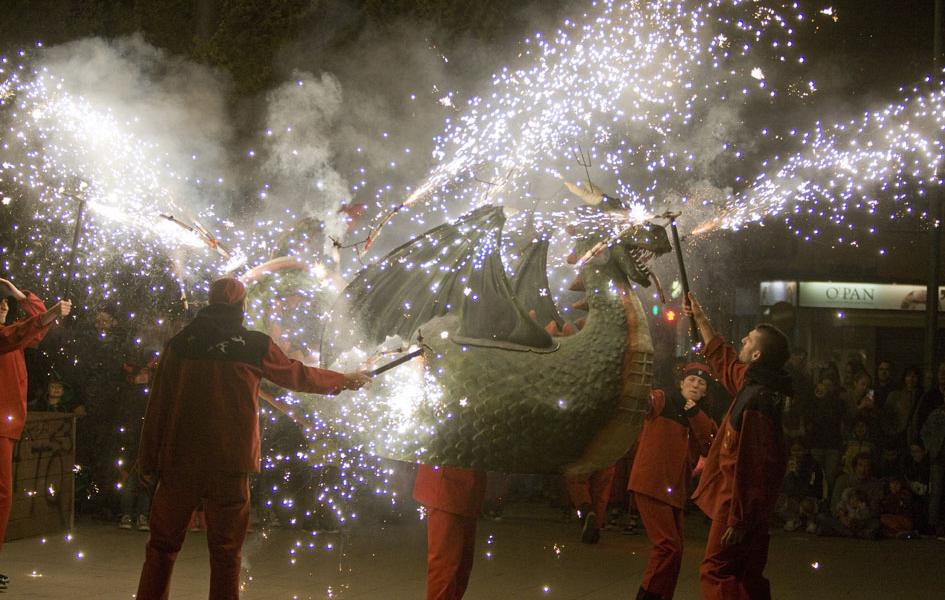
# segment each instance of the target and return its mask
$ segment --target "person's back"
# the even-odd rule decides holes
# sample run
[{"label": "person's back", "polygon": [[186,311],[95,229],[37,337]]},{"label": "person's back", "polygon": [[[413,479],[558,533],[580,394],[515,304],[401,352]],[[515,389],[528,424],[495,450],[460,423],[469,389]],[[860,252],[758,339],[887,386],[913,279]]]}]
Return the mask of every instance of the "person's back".
[{"label": "person's back", "polygon": [[242,327],[245,286],[234,278],[223,278],[210,285],[209,306],[168,343],[155,374],[139,447],[138,464],[143,480],[157,480],[149,523],[151,531],[137,594],[139,600],[166,598],[172,570],[193,512],[202,501],[207,521],[211,568],[210,594],[212,598],[237,598],[241,550],[249,522],[249,473],[259,470],[258,388],[262,377],[294,391],[324,394],[359,388],[369,380],[365,373],[344,374],[306,366],[287,357],[269,336]]},{"label": "person's back", "polygon": [[[164,419],[166,431],[172,435],[164,437],[158,459],[158,470],[173,469],[215,470],[229,472],[251,472],[257,470],[259,449],[258,440],[258,390],[271,340],[265,333],[246,330],[242,325],[242,310],[239,305],[211,304],[199,312],[197,317],[170,341],[155,386],[162,386],[156,393],[169,393],[189,400],[172,404]],[[342,379],[327,381],[324,391],[335,391],[340,389]]]}]

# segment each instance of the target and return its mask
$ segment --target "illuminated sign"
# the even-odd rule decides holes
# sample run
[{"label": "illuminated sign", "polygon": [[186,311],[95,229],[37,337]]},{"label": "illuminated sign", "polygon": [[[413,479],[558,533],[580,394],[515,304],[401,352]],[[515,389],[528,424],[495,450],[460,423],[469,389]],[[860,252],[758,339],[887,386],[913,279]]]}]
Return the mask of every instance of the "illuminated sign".
[{"label": "illuminated sign", "polygon": [[[798,282],[798,305],[802,307],[886,310],[906,310],[925,311],[926,287],[917,285],[882,284],[851,282]],[[939,311],[945,310],[945,286],[939,288]]]}]

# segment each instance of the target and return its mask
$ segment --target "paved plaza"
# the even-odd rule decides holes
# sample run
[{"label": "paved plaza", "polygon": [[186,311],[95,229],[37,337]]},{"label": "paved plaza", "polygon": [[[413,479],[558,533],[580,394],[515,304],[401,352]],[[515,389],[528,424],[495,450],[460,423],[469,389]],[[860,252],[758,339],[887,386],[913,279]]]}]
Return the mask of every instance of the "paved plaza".
[{"label": "paved plaza", "polygon": [[[425,570],[425,526],[412,515],[392,524],[369,517],[337,534],[315,534],[284,528],[254,531],[244,549],[244,599],[289,599],[414,600],[423,598]],[[564,520],[559,512],[540,505],[518,504],[509,507],[502,521],[480,520],[477,560],[466,599],[473,600],[511,599],[602,600],[634,598],[646,560],[648,545],[644,535],[627,536],[618,531],[604,531],[600,544],[589,546],[580,543],[578,522]],[[838,599],[937,599],[943,596],[942,566],[945,562],[945,542],[932,539],[908,541],[891,540],[876,542],[812,537],[806,534],[774,532],[768,571],[776,600]],[[0,570],[12,578],[6,597],[29,599],[91,598],[102,600],[133,599],[147,534],[91,521],[79,521],[71,537],[58,535],[8,542],[0,556]],[[208,592],[208,557],[204,532],[190,532],[178,560],[170,598],[177,600],[206,599]],[[677,599],[698,598],[697,569],[707,531],[701,515],[688,519],[687,546]]]}]

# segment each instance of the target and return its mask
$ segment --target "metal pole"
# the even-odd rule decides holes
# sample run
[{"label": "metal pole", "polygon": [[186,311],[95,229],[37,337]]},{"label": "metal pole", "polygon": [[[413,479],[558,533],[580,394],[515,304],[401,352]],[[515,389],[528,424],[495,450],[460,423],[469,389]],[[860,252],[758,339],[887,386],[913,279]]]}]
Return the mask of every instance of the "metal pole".
[{"label": "metal pole", "polygon": [[70,299],[74,277],[76,252],[81,236],[82,222],[84,214],[85,204],[84,200],[78,200],[78,206],[76,219],[74,227],[72,243],[69,256],[68,263],[67,282],[63,299]]},{"label": "metal pole", "polygon": [[[689,294],[689,284],[681,247],[680,240],[674,214],[670,216],[670,227],[676,254],[683,294],[683,302],[686,302]],[[692,339],[688,349],[691,351],[693,343],[699,343],[699,333],[694,319],[690,317],[690,328]]]},{"label": "metal pole", "polygon": [[[924,345],[924,363],[926,379],[929,383],[934,380],[936,341],[938,330],[938,297],[941,245],[941,187],[929,195],[928,219],[931,225],[929,237],[928,273],[926,295],[926,327]],[[933,31],[933,77],[937,78],[941,76],[940,69],[942,50],[943,6],[943,0],[935,0]]]}]

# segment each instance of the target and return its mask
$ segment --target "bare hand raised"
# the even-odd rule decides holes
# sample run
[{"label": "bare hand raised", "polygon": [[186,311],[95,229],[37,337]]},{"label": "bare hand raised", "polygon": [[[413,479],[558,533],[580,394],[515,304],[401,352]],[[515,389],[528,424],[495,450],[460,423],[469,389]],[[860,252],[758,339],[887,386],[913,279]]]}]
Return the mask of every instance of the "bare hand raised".
[{"label": "bare hand raised", "polygon": [[344,373],[345,381],[342,387],[347,390],[358,390],[370,382],[371,378],[369,371],[355,371],[355,372]]},{"label": "bare hand raised", "polygon": [[43,315],[41,321],[45,326],[57,319],[63,317],[70,315],[72,304],[70,300],[61,300],[52,307],[45,313]]}]

